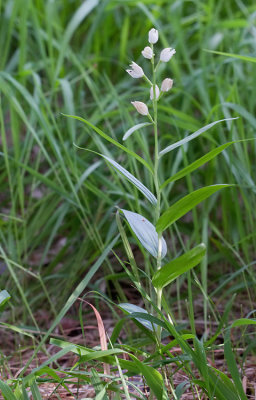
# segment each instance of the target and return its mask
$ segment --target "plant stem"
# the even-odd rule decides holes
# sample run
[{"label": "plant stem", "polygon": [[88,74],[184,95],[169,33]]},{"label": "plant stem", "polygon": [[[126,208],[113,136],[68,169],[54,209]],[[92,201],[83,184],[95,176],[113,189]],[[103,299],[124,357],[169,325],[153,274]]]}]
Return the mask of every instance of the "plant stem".
[{"label": "plant stem", "polygon": [[[156,209],[155,214],[155,223],[159,219],[160,215],[161,195],[159,186],[158,173],[159,160],[158,141],[158,129],[157,110],[156,87],[156,76],[154,64],[154,54],[151,60],[152,64],[152,69],[153,91],[153,102],[154,124],[154,181],[156,193],[157,201]],[[162,235],[160,232],[158,235],[158,248],[157,261],[156,268],[157,270],[161,268],[162,246]],[[161,311],[162,295],[162,289],[156,289],[157,301],[157,307],[159,311]],[[159,325],[157,328],[157,336],[159,344],[161,343],[161,328]],[[152,50],[153,52],[153,45],[151,45]]]}]

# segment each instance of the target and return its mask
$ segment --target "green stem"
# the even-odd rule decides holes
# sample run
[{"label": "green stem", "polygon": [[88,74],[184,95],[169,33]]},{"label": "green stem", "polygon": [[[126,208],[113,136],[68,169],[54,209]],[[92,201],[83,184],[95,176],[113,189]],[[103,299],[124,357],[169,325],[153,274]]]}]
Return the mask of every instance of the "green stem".
[{"label": "green stem", "polygon": [[[153,109],[154,117],[153,115],[154,121],[154,153],[155,151],[154,158],[154,181],[156,193],[157,201],[155,216],[155,221],[156,223],[160,216],[161,195],[158,178],[159,155],[158,144],[158,129],[157,110],[156,87],[156,76],[154,64],[154,55],[151,60],[152,64],[152,69],[153,91]],[[162,246],[162,235],[160,232],[158,235],[158,249],[156,269],[158,270],[161,268]],[[162,289],[156,289],[157,303],[157,307],[159,311],[161,311],[162,301]],[[157,336],[159,344],[161,344],[161,328],[159,325],[157,328]],[[152,50],[153,52],[153,45],[151,45]]]}]

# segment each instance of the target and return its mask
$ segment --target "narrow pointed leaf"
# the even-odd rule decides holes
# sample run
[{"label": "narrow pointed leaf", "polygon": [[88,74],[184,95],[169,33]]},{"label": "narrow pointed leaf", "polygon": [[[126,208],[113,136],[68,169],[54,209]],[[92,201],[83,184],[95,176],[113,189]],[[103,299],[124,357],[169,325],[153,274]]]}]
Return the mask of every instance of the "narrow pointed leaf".
[{"label": "narrow pointed leaf", "polygon": [[104,155],[101,156],[105,159],[112,165],[124,176],[134,185],[135,185],[140,192],[153,204],[155,205],[157,203],[157,199],[156,198],[149,189],[145,187],[142,183],[129,172],[119,164],[115,161],[108,157]]},{"label": "narrow pointed leaf", "polygon": [[204,51],[215,54],[238,59],[248,62],[256,63],[256,57],[246,56],[238,54],[233,53],[229,53],[217,51],[212,50],[204,49]]},{"label": "narrow pointed leaf", "polygon": [[109,136],[97,127],[88,121],[81,117],[71,115],[63,114],[64,116],[78,120],[85,123],[87,125],[91,128],[102,137],[122,150],[138,160],[139,161],[153,174],[153,172],[152,168],[144,159],[134,152],[130,150]]},{"label": "narrow pointed leaf", "polygon": [[202,243],[184,254],[168,263],[155,273],[152,279],[152,283],[155,288],[162,289],[173,281],[178,277],[200,263],[206,252],[206,246]]},{"label": "narrow pointed leaf", "polygon": [[126,132],[123,137],[123,141],[125,141],[131,134],[137,130],[138,130],[146,126],[151,125],[153,124],[149,122],[146,123],[141,123],[136,125],[132,127],[128,130]]},{"label": "narrow pointed leaf", "polygon": [[[158,235],[154,226],[154,225],[145,218],[139,214],[127,210],[121,209],[130,226],[132,230],[144,248],[149,251],[150,254],[156,258],[158,254]],[[162,238],[162,258],[166,256],[167,250],[166,241]]]},{"label": "narrow pointed leaf", "polygon": [[156,227],[157,232],[162,232],[168,227],[176,221],[183,216],[201,202],[206,199],[219,190],[228,187],[233,186],[226,184],[219,184],[217,185],[207,186],[203,188],[197,190],[189,194],[178,201],[171,206],[170,206],[168,210],[162,214],[157,222]]},{"label": "narrow pointed leaf", "polygon": [[17,400],[17,397],[13,394],[11,389],[10,388],[6,383],[1,380],[0,381],[0,391],[3,396],[4,396],[5,400]]},{"label": "narrow pointed leaf", "polygon": [[230,327],[226,332],[225,336],[224,345],[224,355],[227,362],[228,368],[231,374],[232,379],[239,394],[241,400],[245,400],[248,398],[247,397],[244,391],[239,372],[236,362],[235,356],[232,350],[231,344],[230,331]]},{"label": "narrow pointed leaf", "polygon": [[[154,319],[154,317],[149,314],[146,310],[141,307],[138,306],[130,303],[120,303],[119,306],[120,308],[131,315],[135,313],[134,318],[135,319],[144,326],[148,329],[152,331],[156,330],[157,326],[153,321]],[[143,319],[144,316],[140,317],[135,315],[139,313],[141,314],[145,314],[145,317],[151,317],[151,318]],[[152,319],[152,323],[150,320]],[[154,329],[153,327],[154,325]]]},{"label": "narrow pointed leaf", "polygon": [[161,185],[161,189],[163,189],[166,185],[170,183],[178,180],[182,178],[197,169],[204,164],[213,159],[220,153],[232,144],[236,142],[232,141],[224,144],[212,150],[183,169],[168,179]]},{"label": "narrow pointed leaf", "polygon": [[179,141],[168,146],[159,153],[160,155],[161,156],[171,151],[176,148],[181,146],[190,141],[194,139],[206,131],[211,128],[218,123],[225,121],[228,121],[233,120],[238,118],[226,118],[228,119],[224,119],[213,122],[201,128],[192,134]]}]

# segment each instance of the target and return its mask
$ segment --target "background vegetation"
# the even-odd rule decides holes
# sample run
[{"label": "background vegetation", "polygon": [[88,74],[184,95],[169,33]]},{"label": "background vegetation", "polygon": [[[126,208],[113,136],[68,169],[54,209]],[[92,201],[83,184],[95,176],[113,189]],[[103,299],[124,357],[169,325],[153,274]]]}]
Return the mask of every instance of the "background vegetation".
[{"label": "background vegetation", "polygon": [[[0,34],[0,86],[1,94],[0,123],[1,129],[0,188],[1,204],[0,225],[0,288],[7,290],[12,297],[1,314],[0,333],[3,342],[0,374],[3,380],[15,376],[10,363],[14,356],[30,349],[32,358],[21,357],[21,371],[43,348],[51,332],[65,333],[65,324],[56,331],[56,327],[64,316],[79,322],[79,304],[74,302],[81,293],[96,291],[114,301],[128,301],[141,306],[141,301],[122,267],[107,247],[118,233],[115,217],[116,206],[128,208],[150,218],[150,211],[138,192],[94,153],[81,150],[74,145],[100,152],[118,161],[151,189],[153,184],[141,166],[95,133],[91,128],[62,114],[80,115],[121,143],[124,132],[141,119],[130,104],[131,100],[148,101],[148,91],[131,79],[125,71],[130,61],[142,61],[141,51],[146,45],[148,30],[155,26],[161,33],[159,48],[171,46],[176,49],[176,56],[168,65],[168,75],[174,79],[174,86],[159,106],[160,148],[165,147],[213,121],[231,117],[240,118],[217,125],[194,141],[163,158],[159,174],[162,181],[220,144],[241,139],[255,139],[256,126],[255,109],[256,6],[254,1],[230,0],[184,1],[86,0],[53,1],[7,0],[0,2],[1,15]],[[192,304],[198,337],[212,337],[224,311],[227,325],[240,318],[255,318],[255,250],[256,246],[255,223],[255,165],[256,145],[254,140],[234,144],[190,176],[174,184],[171,197],[165,199],[169,203],[200,187],[217,183],[230,183],[234,184],[203,203],[170,229],[167,244],[174,257],[180,253],[182,241],[189,244],[204,242],[207,246],[207,257],[195,271],[192,282],[193,297],[188,299],[186,275],[166,290],[166,298],[174,316],[184,329],[190,329]],[[255,352],[255,330],[236,330],[233,347],[243,349],[243,353],[235,352],[243,377],[247,361]],[[127,141],[127,147],[145,158],[152,153],[154,137],[151,130],[134,133],[134,140]],[[89,298],[114,326],[119,319],[115,307],[110,311],[96,295],[95,301]],[[119,237],[114,248],[120,258],[126,260],[122,244]],[[82,318],[86,327],[86,314],[91,311],[86,307]],[[208,51],[227,52],[234,56],[217,54]],[[136,259],[141,257],[133,240]],[[223,343],[223,336],[218,336],[219,344]],[[80,282],[82,290],[75,291]],[[42,334],[49,329],[49,335]]]}]

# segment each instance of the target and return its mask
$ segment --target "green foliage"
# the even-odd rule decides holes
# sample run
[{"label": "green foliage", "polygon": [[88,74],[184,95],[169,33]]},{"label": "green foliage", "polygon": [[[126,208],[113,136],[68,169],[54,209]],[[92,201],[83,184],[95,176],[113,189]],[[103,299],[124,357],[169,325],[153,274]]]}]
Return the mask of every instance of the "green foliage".
[{"label": "green foliage", "polygon": [[[25,342],[32,350],[30,359],[25,361],[21,373],[15,379],[3,380],[11,375],[7,357],[2,359],[0,390],[5,399],[28,399],[28,389],[40,400],[40,382],[50,380],[69,390],[64,379],[59,377],[57,365],[62,356],[75,350],[80,359],[74,368],[62,372],[66,379],[94,385],[97,398],[129,397],[129,390],[135,390],[137,398],[145,398],[138,385],[128,378],[133,375],[143,374],[155,398],[180,398],[187,387],[196,398],[200,390],[210,399],[245,399],[239,368],[255,350],[254,333],[245,327],[255,325],[255,292],[255,152],[255,41],[252,33],[256,6],[252,0],[231,4],[220,1],[177,2],[164,0],[158,2],[130,0],[19,1],[7,0],[0,3],[0,85],[1,199],[0,222],[0,287],[7,289],[0,291],[1,333],[15,336],[13,343]],[[84,291],[96,291],[112,306],[114,328],[111,343],[102,361],[99,349],[87,349],[83,356],[80,348],[70,344],[51,357],[47,352],[47,344],[50,336],[68,313],[76,314],[75,305]],[[176,54],[163,72],[163,64],[157,67],[155,79],[159,82],[166,76],[174,79],[173,90],[160,96],[157,112],[158,141],[153,121],[145,123],[130,104],[130,100],[148,102],[150,114],[154,108],[145,85],[124,73],[131,59],[142,65],[141,51],[146,44],[148,32],[154,25],[160,31],[160,40],[155,46],[155,55],[164,47],[175,46]],[[115,206],[142,217],[154,227],[154,234],[145,236],[118,211],[114,219]],[[218,349],[219,338],[224,343],[225,359],[223,372],[205,361]],[[203,300],[204,333],[200,341],[196,334],[197,322],[193,308],[199,298]],[[170,379],[170,388],[166,384],[165,370],[181,370],[187,379],[179,386]],[[47,360],[27,376],[27,370],[40,350],[47,354]],[[111,302],[117,297],[117,302],[135,307],[119,319]],[[119,377],[108,382],[101,367],[100,361],[110,363]],[[136,288],[136,298],[127,300],[123,285],[124,280]],[[235,292],[247,301],[236,315],[233,301]],[[88,358],[94,366],[92,375],[84,373],[79,368]],[[145,73],[149,76],[150,62],[144,60]],[[51,323],[48,327],[39,316],[45,314]],[[204,249],[197,244],[202,242],[207,246],[207,254],[203,257]],[[245,349],[243,358],[235,349],[240,347]],[[176,345],[181,349],[178,356],[172,352]],[[100,308],[99,295],[91,294]],[[239,328],[239,335],[233,337],[230,332]],[[129,360],[120,358],[124,350]],[[163,258],[159,245],[166,248]],[[93,151],[105,157],[106,164]],[[201,377],[196,380],[194,368]],[[123,219],[128,221],[132,234]],[[180,320],[188,322],[180,326]],[[123,345],[119,345],[120,334]]]}]

